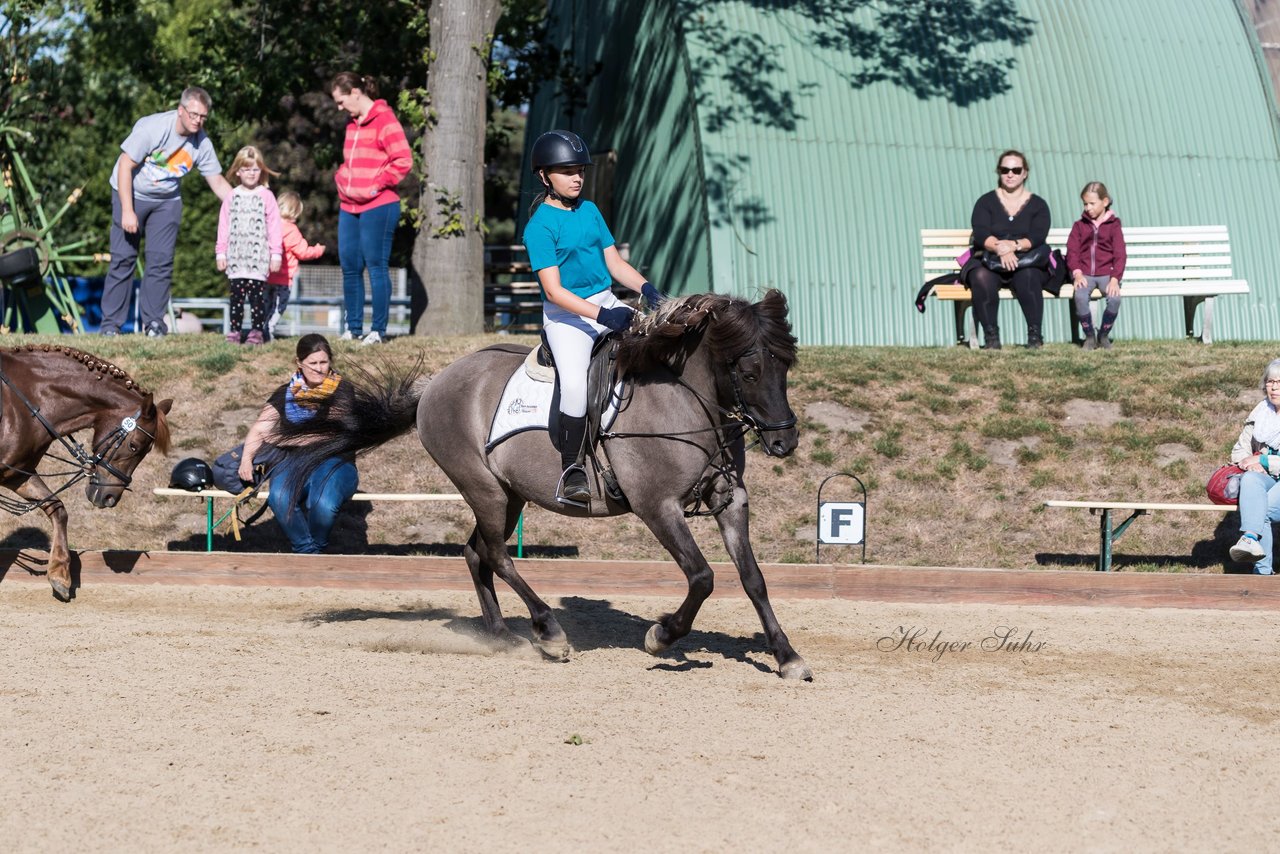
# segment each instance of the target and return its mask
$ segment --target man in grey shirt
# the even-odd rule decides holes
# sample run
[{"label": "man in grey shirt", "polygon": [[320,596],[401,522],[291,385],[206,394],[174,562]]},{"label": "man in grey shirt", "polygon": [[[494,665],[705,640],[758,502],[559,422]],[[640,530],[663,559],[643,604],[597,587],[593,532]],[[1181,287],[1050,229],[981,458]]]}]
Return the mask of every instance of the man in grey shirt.
[{"label": "man in grey shirt", "polygon": [[179,181],[195,168],[221,200],[233,190],[223,175],[212,143],[202,128],[212,106],[209,94],[203,88],[191,87],[182,92],[178,109],[140,118],[124,142],[109,181],[112,191],[111,261],[103,291],[101,335],[117,335],[127,319],[134,271],[142,237],[146,237],[145,266],[139,301],[142,329],[150,337],[162,336],[168,332],[165,320],[169,304],[174,257],[182,210]]}]

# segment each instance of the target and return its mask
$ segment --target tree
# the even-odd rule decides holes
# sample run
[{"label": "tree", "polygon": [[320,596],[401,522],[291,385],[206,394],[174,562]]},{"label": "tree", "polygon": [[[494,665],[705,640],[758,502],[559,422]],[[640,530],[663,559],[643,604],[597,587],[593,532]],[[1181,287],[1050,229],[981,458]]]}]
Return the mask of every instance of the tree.
[{"label": "tree", "polygon": [[482,331],[483,320],[484,149],[491,49],[495,28],[502,9],[501,0],[475,0],[466,4],[441,0],[432,0],[428,17],[431,49],[427,88],[429,109],[422,145],[422,159],[427,171],[422,188],[419,228],[412,255],[415,334],[464,334]]}]

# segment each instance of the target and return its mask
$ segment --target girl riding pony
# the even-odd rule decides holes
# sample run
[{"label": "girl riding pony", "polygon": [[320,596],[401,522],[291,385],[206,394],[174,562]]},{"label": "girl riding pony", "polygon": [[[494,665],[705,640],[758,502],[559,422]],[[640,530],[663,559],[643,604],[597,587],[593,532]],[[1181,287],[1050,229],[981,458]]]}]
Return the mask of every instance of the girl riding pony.
[{"label": "girl riding pony", "polygon": [[559,445],[564,471],[556,499],[566,503],[583,504],[591,497],[586,475],[579,459],[586,428],[587,374],[593,343],[605,330],[624,331],[630,326],[634,312],[612,294],[613,280],[641,294],[652,308],[664,299],[656,288],[621,256],[610,232],[594,203],[580,199],[586,167],[592,163],[586,143],[576,134],[562,129],[541,134],[532,148],[532,169],[545,189],[535,200],[523,237],[533,270],[537,274],[544,300],[543,324],[560,380],[560,415]]}]

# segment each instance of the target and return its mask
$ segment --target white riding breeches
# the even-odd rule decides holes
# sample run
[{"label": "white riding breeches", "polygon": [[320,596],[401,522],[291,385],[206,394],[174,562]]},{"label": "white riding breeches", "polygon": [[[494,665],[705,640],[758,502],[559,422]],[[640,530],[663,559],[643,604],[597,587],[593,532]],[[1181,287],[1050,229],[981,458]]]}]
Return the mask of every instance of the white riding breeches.
[{"label": "white riding breeches", "polygon": [[[555,363],[560,385],[559,410],[567,417],[581,417],[586,414],[587,400],[587,377],[592,347],[597,337],[608,330],[601,325],[544,300],[543,320],[545,332]],[[608,308],[625,305],[607,289],[585,299],[598,306]]]}]

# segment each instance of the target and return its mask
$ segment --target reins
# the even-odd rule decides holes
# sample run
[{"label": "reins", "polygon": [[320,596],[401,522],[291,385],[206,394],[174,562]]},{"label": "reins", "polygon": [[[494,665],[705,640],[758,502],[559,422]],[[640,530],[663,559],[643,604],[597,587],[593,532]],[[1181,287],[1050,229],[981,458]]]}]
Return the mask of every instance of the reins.
[{"label": "reins", "polygon": [[[795,416],[777,424],[762,422],[750,413],[743,398],[736,370],[737,361],[746,356],[754,354],[760,348],[753,348],[726,362],[734,392],[735,409],[727,409],[716,402],[708,399],[680,376],[674,376],[674,383],[688,390],[698,402],[710,423],[708,427],[694,430],[675,432],[630,432],[600,431],[599,440],[635,438],[662,438],[700,447],[697,443],[684,437],[714,432],[717,438],[717,446],[711,452],[694,488],[692,508],[683,511],[686,518],[716,516],[733,502],[733,490],[726,491],[725,497],[715,506],[703,506],[705,499],[703,483],[713,484],[720,480],[732,483],[733,460],[728,450],[751,429],[757,438],[743,450],[748,450],[764,442],[762,432],[790,428],[796,424]],[[618,405],[618,413],[624,411],[631,401],[631,395],[621,396],[611,392]],[[718,420],[715,409],[723,420]]]},{"label": "reins", "polygon": [[0,368],[0,380],[22,403],[53,439],[60,443],[74,459],[68,459],[55,455],[44,454],[76,467],[70,470],[56,472],[43,476],[34,471],[28,471],[0,462],[0,467],[27,477],[68,477],[67,481],[45,498],[35,501],[19,501],[0,494],[0,509],[14,515],[20,515],[59,501],[58,495],[88,476],[92,484],[99,484],[97,469],[101,467],[122,482],[125,489],[131,484],[132,476],[121,471],[110,462],[130,432],[137,430],[155,441],[155,436],[139,426],[136,421],[141,414],[141,407],[131,416],[127,416],[95,448],[91,457],[82,446],[58,430],[11,380]]}]

